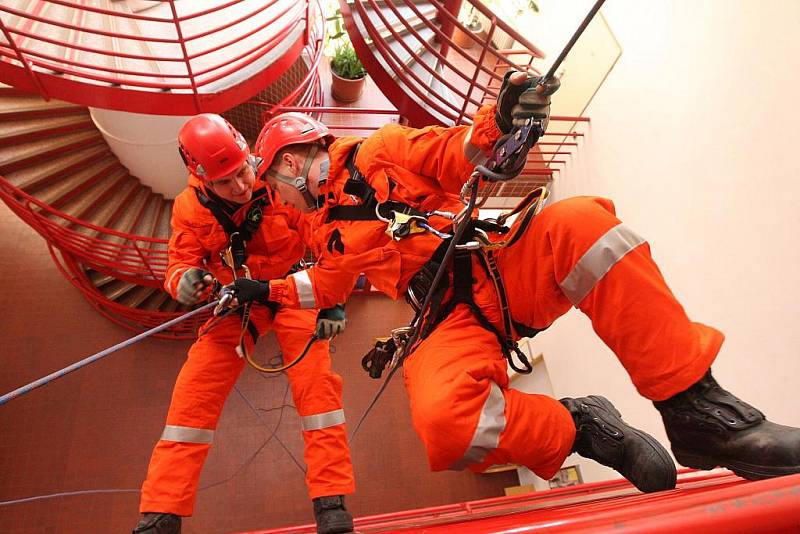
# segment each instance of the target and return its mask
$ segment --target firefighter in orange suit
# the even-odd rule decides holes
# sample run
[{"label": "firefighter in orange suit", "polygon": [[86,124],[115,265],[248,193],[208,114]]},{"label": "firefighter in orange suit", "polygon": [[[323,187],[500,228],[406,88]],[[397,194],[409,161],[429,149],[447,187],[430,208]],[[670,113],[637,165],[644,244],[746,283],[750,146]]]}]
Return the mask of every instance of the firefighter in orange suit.
[{"label": "firefighter in orange suit", "polygon": [[[242,135],[219,115],[202,114],[189,119],[179,132],[179,150],[190,172],[187,188],[175,198],[165,289],[179,301],[190,306],[200,301],[214,279],[224,284],[235,279],[230,265],[224,264],[219,253],[230,247],[231,257],[240,274],[245,264],[254,278],[284,277],[303,256],[305,248],[299,229],[302,217],[298,211],[272,202],[264,183],[256,179],[258,160],[251,153]],[[189,350],[188,359],[178,375],[164,430],[154,450],[142,490],[140,510],[144,515],[134,532],[167,533],[180,532],[181,516],[192,515],[200,473],[211,444],[223,404],[246,363],[236,352],[242,328],[242,318],[233,312],[203,332]],[[355,491],[342,402],[342,379],[332,371],[327,340],[314,343],[303,361],[286,371],[303,428],[306,480],[320,533],[351,532],[353,519],[344,506],[343,496]],[[251,328],[246,339],[251,349],[257,336],[273,331],[287,363],[301,353],[314,331],[326,338],[344,327],[343,309],[335,306],[317,313],[316,309],[279,309],[257,304],[251,307]]]},{"label": "firefighter in orange suit", "polygon": [[[589,316],[596,332],[616,354],[640,393],[654,402],[663,419],[676,459],[685,466],[706,469],[722,465],[751,480],[800,472],[800,430],[767,421],[761,412],[721,388],[709,371],[723,341],[722,332],[690,320],[669,289],[652,258],[647,242],[618,219],[611,201],[591,196],[558,201],[524,222],[522,215],[512,224],[507,245],[493,251],[494,264],[485,261],[486,250],[456,250],[435,315],[433,305],[424,324],[433,325],[402,366],[414,425],[424,444],[432,470],[471,468],[479,472],[493,464],[515,463],[526,466],[545,479],[552,477],[572,451],[616,469],[644,492],[670,489],[676,484],[676,467],[664,448],[650,436],[627,425],[608,400],[599,396],[558,399],[524,393],[508,388],[507,365],[514,362],[503,349],[504,339],[535,335],[574,306]],[[239,302],[258,300],[292,308],[326,307],[344,301],[361,271],[375,287],[394,299],[411,289],[417,302],[430,291],[442,245],[453,225],[445,212],[456,213],[463,207],[457,196],[478,162],[484,162],[500,138],[530,118],[546,126],[553,83],[540,90],[526,74],[507,73],[496,104],[479,109],[471,126],[411,128],[388,124],[367,139],[343,138],[328,144],[326,127],[308,117],[285,113],[265,124],[255,150],[264,160],[268,180],[287,202],[315,214],[315,251],[320,259],[312,268],[272,281],[236,280]],[[510,318],[506,324],[498,285],[504,286]],[[491,243],[504,239],[503,234],[486,231]],[[309,130],[318,132],[314,144],[307,142]],[[301,131],[307,140],[296,141]]]}]

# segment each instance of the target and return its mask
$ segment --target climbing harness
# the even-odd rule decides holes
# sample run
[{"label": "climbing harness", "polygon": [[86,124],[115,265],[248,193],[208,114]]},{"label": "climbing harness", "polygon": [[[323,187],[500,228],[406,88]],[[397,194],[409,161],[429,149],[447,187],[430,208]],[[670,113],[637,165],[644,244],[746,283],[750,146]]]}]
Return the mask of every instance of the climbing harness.
[{"label": "climbing harness", "polygon": [[[256,361],[247,347],[246,337],[249,333],[255,345],[259,336],[258,328],[250,321],[252,302],[232,307],[235,297],[235,291],[232,286],[219,287],[218,304],[214,311],[214,315],[221,318],[234,311],[240,314],[242,319],[240,335],[235,349],[238,356],[244,359],[252,367],[260,372],[274,374],[283,372],[298,364],[305,358],[311,347],[319,338],[316,333],[311,336],[304,349],[297,358],[286,364],[272,367],[262,365]],[[233,242],[229,247],[220,253],[224,265],[231,269],[234,281],[239,278],[238,271],[232,262],[233,258]],[[242,264],[243,278],[252,279],[246,264]],[[207,328],[202,333],[213,327],[213,323]],[[277,309],[272,307],[273,312]]]},{"label": "climbing harness", "polygon": [[[517,175],[511,171],[519,168],[520,158],[526,158],[528,152],[544,132],[541,122],[529,118],[523,126],[514,130],[498,142],[485,165],[479,165],[462,188],[460,197],[465,207],[453,220],[454,230],[436,271],[430,282],[430,287],[421,306],[413,318],[403,344],[394,346],[395,353],[390,360],[385,355],[393,346],[384,342],[369,353],[362,362],[362,366],[369,372],[371,377],[380,377],[382,370],[380,364],[388,360],[390,371],[357,423],[350,437],[351,444],[364,421],[383,393],[397,370],[414,349],[419,338],[434,295],[448,267],[448,263],[458,247],[462,249],[481,248],[479,243],[476,248],[470,243],[461,243],[462,237],[469,226],[474,208],[485,202],[485,197],[479,204],[477,200],[479,178],[491,181],[506,181]],[[497,222],[502,225],[513,214],[522,212],[521,221],[515,225],[515,230],[505,242],[495,246],[512,246],[520,237],[533,217],[540,212],[548,195],[545,188],[537,188],[528,195],[514,211],[498,218]],[[545,75],[538,80],[538,86],[544,87],[556,71],[605,0],[597,0],[567,44]],[[491,272],[497,270],[494,261],[487,258],[485,267]],[[501,279],[492,277],[499,294],[502,289]],[[534,329],[525,327],[524,334],[536,333]],[[526,361],[526,370],[531,365]]]},{"label": "climbing harness", "polygon": [[[231,270],[233,280],[239,279],[241,271],[244,278],[252,279],[250,271],[246,263],[246,245],[257,232],[263,220],[263,209],[270,201],[265,187],[253,192],[254,199],[249,206],[241,224],[237,226],[232,219],[236,209],[210,191],[204,192],[198,188],[194,189],[200,204],[210,210],[229,238],[228,247],[219,253],[223,265]],[[214,289],[218,296],[218,303],[214,310],[214,316],[220,319],[232,312],[238,313],[242,319],[240,336],[235,349],[237,354],[256,370],[265,373],[280,373],[298,364],[306,355],[317,338],[316,334],[312,335],[302,353],[290,363],[280,366],[270,367],[259,364],[247,348],[246,337],[248,333],[255,344],[259,336],[258,330],[251,320],[251,302],[233,307],[235,292],[231,287],[222,287],[217,283]],[[215,326],[217,321],[213,321],[200,332],[200,336]],[[274,313],[277,307],[271,307]]]},{"label": "climbing harness", "polygon": [[[449,212],[436,210],[427,212],[421,211],[405,203],[392,200],[380,202],[375,198],[376,191],[368,184],[364,175],[355,165],[355,159],[360,147],[360,142],[352,148],[344,164],[350,175],[343,188],[343,192],[362,200],[359,205],[331,206],[328,211],[326,222],[339,220],[358,221],[377,220],[387,224],[386,234],[396,240],[427,231],[442,239],[446,239],[452,236],[436,229],[429,222],[430,216],[437,216],[451,220],[455,219],[455,214]],[[389,186],[390,191],[394,188],[394,183],[390,181]]]}]

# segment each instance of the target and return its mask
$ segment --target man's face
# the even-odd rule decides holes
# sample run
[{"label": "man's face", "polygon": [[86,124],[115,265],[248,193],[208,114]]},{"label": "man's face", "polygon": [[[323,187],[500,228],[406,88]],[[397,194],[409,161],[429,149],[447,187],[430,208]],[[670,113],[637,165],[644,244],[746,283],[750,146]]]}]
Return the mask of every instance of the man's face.
[{"label": "man's face", "polygon": [[[294,185],[283,182],[268,174],[266,177],[271,188],[288,204],[305,213],[314,211],[315,207],[309,206],[304,196]],[[280,164],[277,170],[282,174],[293,178],[299,176],[309,155],[308,150],[302,150],[297,153],[291,152],[286,152],[281,155]],[[323,163],[327,161],[328,155],[326,149],[322,148],[316,153],[309,169],[306,185],[310,194],[316,199],[319,194],[319,180],[322,170]]]},{"label": "man's face", "polygon": [[251,199],[255,180],[255,175],[250,165],[245,161],[238,171],[215,181],[208,182],[207,186],[222,199],[239,204],[243,204],[247,202]]}]

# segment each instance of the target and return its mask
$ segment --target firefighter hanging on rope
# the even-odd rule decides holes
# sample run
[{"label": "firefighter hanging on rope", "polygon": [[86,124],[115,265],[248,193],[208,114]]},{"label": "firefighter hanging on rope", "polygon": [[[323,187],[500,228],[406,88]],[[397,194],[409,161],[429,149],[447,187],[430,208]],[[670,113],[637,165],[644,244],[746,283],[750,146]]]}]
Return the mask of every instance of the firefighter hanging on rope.
[{"label": "firefighter hanging on rope", "polygon": [[[550,96],[558,87],[554,81],[540,86],[523,73],[507,73],[496,104],[478,110],[471,126],[412,128],[388,124],[366,139],[345,136],[331,143],[325,126],[307,116],[290,113],[275,117],[264,126],[256,146],[268,181],[286,202],[313,215],[315,266],[281,279],[236,280],[239,301],[258,300],[293,309],[324,307],[345,301],[362,271],[376,288],[396,300],[410,290],[412,303],[433,292],[434,299],[423,320],[420,342],[406,349],[403,371],[415,428],[424,443],[431,469],[483,469],[495,464],[522,464],[543,478],[551,478],[572,451],[616,469],[643,492],[674,488],[677,469],[665,449],[652,437],[626,424],[608,400],[599,396],[557,400],[508,388],[508,363],[527,369],[514,350],[517,339],[539,333],[574,306],[591,318],[595,331],[617,356],[641,394],[655,403],[663,418],[676,458],[685,465],[704,469],[721,464],[750,479],[800,472],[800,430],[769,423],[760,412],[720,388],[709,371],[723,341],[722,332],[690,320],[665,283],[644,239],[617,218],[612,201],[595,197],[572,197],[545,208],[526,206],[509,231],[472,224],[461,237],[440,285],[430,287],[457,215],[464,207],[459,197],[475,166],[494,156],[497,143],[533,120],[542,130],[547,126]],[[520,171],[525,158],[497,174],[491,179],[506,179]],[[395,348],[380,347],[385,361]],[[326,132],[310,140],[306,132]]]}]

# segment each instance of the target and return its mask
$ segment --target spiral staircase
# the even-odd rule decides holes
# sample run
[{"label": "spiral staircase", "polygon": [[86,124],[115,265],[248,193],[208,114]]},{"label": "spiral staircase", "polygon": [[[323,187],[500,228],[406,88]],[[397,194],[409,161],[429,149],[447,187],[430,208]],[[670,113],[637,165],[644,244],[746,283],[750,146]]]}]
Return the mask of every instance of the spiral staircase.
[{"label": "spiral staircase", "polygon": [[[208,111],[221,112],[253,142],[266,117],[284,110],[301,110],[326,118],[344,109],[325,106],[319,71],[323,33],[321,11],[317,4],[263,0],[240,6],[235,2],[190,3],[99,0],[90,6],[76,0],[40,1],[9,0],[0,7],[0,80],[8,85],[0,85],[0,198],[44,238],[59,269],[101,314],[133,331],[151,328],[187,311],[162,290],[173,201],[145,186],[119,162],[92,121],[86,105],[138,112],[181,115]],[[543,54],[476,0],[472,3],[489,21],[487,34],[468,50],[458,47],[451,37],[456,28],[464,29],[456,17],[460,3],[431,0],[339,0],[348,33],[369,74],[397,110],[363,110],[364,114],[396,112],[410,125],[468,123],[480,105],[495,98],[503,73],[510,67],[527,70]],[[501,196],[522,196],[530,185],[548,180],[559,170],[538,151],[532,152],[524,175],[515,185],[492,193]],[[200,316],[161,334],[166,338],[191,338],[205,317]],[[517,43],[514,49],[498,49],[492,38],[503,33]],[[345,108],[346,112],[360,114],[359,108]],[[225,12],[235,3],[240,11]]]}]

